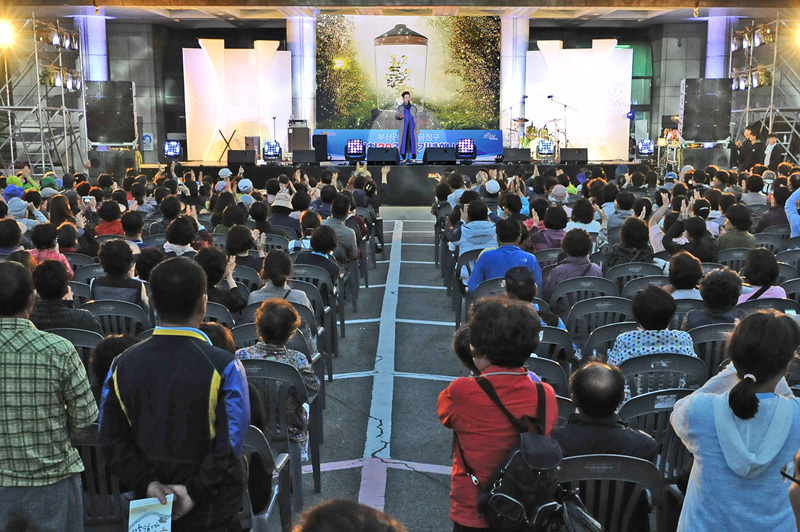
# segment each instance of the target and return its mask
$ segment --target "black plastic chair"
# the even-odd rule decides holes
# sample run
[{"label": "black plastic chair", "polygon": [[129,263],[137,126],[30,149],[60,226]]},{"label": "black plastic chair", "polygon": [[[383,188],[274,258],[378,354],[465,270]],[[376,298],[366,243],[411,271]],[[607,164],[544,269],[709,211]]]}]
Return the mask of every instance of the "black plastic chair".
[{"label": "black plastic chair", "polygon": [[230,329],[236,324],[228,308],[221,304],[209,301],[207,304],[205,317],[204,321],[219,323]]},{"label": "black plastic chair", "polygon": [[323,339],[324,343],[323,351],[337,357],[339,356],[338,345],[338,338],[336,332],[336,323],[330,306],[324,304],[319,291],[315,285],[311,283],[292,279],[291,284],[292,288],[301,290],[305,293],[312,305],[317,323],[324,327]]},{"label": "black plastic chair", "polygon": [[568,378],[561,365],[557,362],[548,359],[535,356],[531,356],[526,363],[527,369],[537,375],[541,381],[546,383],[554,388],[556,395],[570,397],[570,391]]},{"label": "black plastic chair", "polygon": [[[768,227],[763,230],[763,233],[776,234],[782,237],[786,244],[791,234],[791,226],[787,224],[782,224]],[[788,247],[784,249],[789,249]]]},{"label": "black plastic chair", "polygon": [[784,281],[780,285],[786,293],[787,298],[793,300],[798,303],[800,303],[800,278],[795,278]]},{"label": "black plastic chair", "polygon": [[166,235],[163,233],[156,234],[151,234],[142,238],[142,241],[146,244],[157,247],[162,248],[167,241]]},{"label": "black plastic chair", "polygon": [[708,370],[705,364],[700,358],[674,353],[665,353],[639,356],[626,359],[619,366],[625,377],[632,397],[659,390],[675,388],[698,389],[708,378]]},{"label": "black plastic chair", "polygon": [[720,364],[727,355],[726,350],[727,343],[735,327],[733,324],[714,324],[698,327],[688,331],[691,336],[694,343],[694,351],[702,361],[706,364],[709,378],[716,374]]},{"label": "black plastic chair", "polygon": [[572,307],[568,315],[566,325],[567,329],[572,334],[573,342],[579,345],[584,345],[589,336],[590,332],[602,326],[623,321],[633,321],[632,303],[629,299],[618,297],[604,296],[577,301]]},{"label": "black plastic chair", "polygon": [[107,274],[103,269],[100,264],[92,264],[81,266],[74,270],[73,281],[84,283],[90,286],[92,280],[99,277],[103,277]]},{"label": "black plastic chair", "polygon": [[641,532],[632,528],[631,520],[636,506],[645,491],[649,493],[652,504],[655,508],[662,508],[663,502],[662,483],[658,469],[651,462],[642,459],[623,456],[598,454],[565,458],[561,463],[558,478],[561,486],[579,490],[580,497],[588,513],[600,522],[603,530],[618,532]]},{"label": "black plastic chair", "polygon": [[796,315],[800,315],[800,304],[793,299],[777,298],[760,298],[758,299],[750,299],[736,305],[734,312],[740,319],[753,312],[760,310],[767,310],[774,309],[784,313]]},{"label": "black plastic chair", "polygon": [[568,331],[555,327],[543,326],[540,330],[540,341],[535,353],[538,357],[555,361],[559,361],[561,357],[569,360],[574,352],[572,340]]},{"label": "black plastic chair", "polygon": [[703,273],[704,275],[715,269],[720,269],[724,267],[724,265],[716,262],[704,262],[702,263],[702,267]]},{"label": "black plastic chair", "polygon": [[451,286],[452,304],[455,315],[455,323],[457,328],[460,325],[463,311],[463,306],[464,292],[466,292],[466,287],[461,284],[461,274],[462,268],[466,268],[468,276],[471,276],[473,268],[482,250],[477,249],[463,253],[458,257],[455,267],[451,273],[452,275]]},{"label": "black plastic chair", "polygon": [[136,304],[125,302],[109,300],[91,301],[78,307],[90,311],[97,319],[105,335],[114,334],[129,334],[136,336],[145,330],[151,327],[150,319],[143,309]]},{"label": "black plastic chair", "polygon": [[73,271],[82,266],[94,265],[96,262],[94,258],[88,255],[72,252],[63,253],[63,254],[73,269]]},{"label": "black plastic chair", "polygon": [[213,242],[216,246],[224,248],[226,244],[227,238],[227,233],[210,233]]},{"label": "black plastic chair", "polygon": [[764,247],[770,250],[773,254],[777,254],[783,247],[785,240],[783,237],[777,234],[762,232],[754,235],[757,247]]},{"label": "black plastic chair", "polygon": [[233,270],[233,277],[236,282],[241,282],[251,292],[258,289],[263,285],[263,281],[257,271],[249,267],[241,265],[236,265]]},{"label": "black plastic chair", "polygon": [[737,272],[744,267],[747,255],[752,250],[748,248],[730,248],[720,251],[719,250],[717,262],[724,265]]},{"label": "black plastic chair", "polygon": [[268,252],[274,249],[288,250],[289,244],[289,240],[284,236],[279,235],[270,233],[265,233],[263,234],[266,239],[265,251]]},{"label": "black plastic chair", "polygon": [[310,265],[301,265],[295,264],[293,267],[292,279],[307,282],[312,284],[322,293],[322,287],[325,287],[328,295],[333,319],[333,332],[335,335],[335,326],[338,315],[341,337],[345,338],[345,326],[344,303],[342,291],[335,289],[334,280],[332,280],[327,270],[318,266]]},{"label": "black plastic chair", "polygon": [[633,321],[623,321],[625,322],[613,323],[601,326],[592,331],[586,341],[581,352],[582,358],[591,357],[597,357],[601,360],[607,360],[608,352],[612,349],[617,337],[621,334],[638,329],[638,324]]},{"label": "black plastic chair", "polygon": [[[800,248],[800,236],[795,236],[797,237],[792,237],[785,239],[784,243],[781,250],[787,250],[796,249]],[[769,228],[768,228],[763,231],[766,232]]]},{"label": "black plastic chair", "polygon": [[536,258],[539,265],[542,269],[548,266],[557,264],[559,255],[563,253],[559,246],[559,248],[546,249],[538,251],[533,253]]},{"label": "black plastic chair", "polygon": [[462,302],[462,319],[466,320],[473,302],[485,297],[498,294],[505,294],[506,292],[504,278],[495,278],[493,279],[488,279],[480,283],[474,294],[467,292],[464,296]]},{"label": "black plastic chair", "polygon": [[569,418],[575,411],[575,406],[571,399],[563,396],[558,395],[556,396],[558,408],[558,420],[557,425],[561,426],[566,424]]},{"label": "black plastic chair", "polygon": [[73,300],[75,305],[79,306],[91,299],[91,292],[89,284],[84,282],[76,281],[69,281],[69,286],[72,290]]},{"label": "black plastic chair", "polygon": [[601,277],[588,276],[586,277],[576,277],[562,281],[556,285],[550,298],[549,305],[551,309],[557,309],[562,308],[567,311],[561,318],[565,318],[569,309],[578,301],[596,297],[611,296],[617,296],[619,292],[617,285],[614,281]]},{"label": "black plastic chair", "polygon": [[663,287],[669,284],[669,277],[665,275],[649,275],[647,276],[639,277],[632,279],[625,284],[620,294],[623,297],[631,299],[641,290],[649,286],[654,286]]},{"label": "black plastic chair", "polygon": [[693,310],[701,310],[705,309],[705,305],[702,300],[688,299],[676,299],[676,311],[670,323],[670,329],[675,330],[681,329],[682,324],[687,313]]},{"label": "black plastic chair", "polygon": [[657,265],[652,263],[636,262],[629,262],[627,263],[619,264],[609,268],[605,274],[605,277],[615,282],[617,286],[618,293],[620,293],[626,284],[633,279],[646,276],[663,275],[663,270]]},{"label": "black plastic chair", "polygon": [[[266,471],[273,471],[278,474],[278,486],[272,486],[272,491],[268,505],[261,511],[256,514],[253,510],[249,491],[245,492],[243,506],[238,515],[242,530],[266,530],[266,525],[276,503],[278,503],[282,532],[290,532],[292,527],[291,492],[291,480],[289,464],[289,454],[285,453],[274,454],[264,433],[252,424],[245,436],[244,447],[245,462],[251,467],[255,456],[259,457]],[[264,526],[255,526],[256,521],[262,522]],[[268,480],[272,485],[272,476]],[[252,469],[248,477],[253,474]]]},{"label": "black plastic chair", "polygon": [[84,466],[84,470],[81,474],[83,494],[84,527],[88,530],[94,527],[106,529],[121,529],[126,523],[125,510],[129,502],[122,497],[119,480],[107,467],[102,454],[98,449],[98,424],[93,424],[90,428],[70,435],[71,444],[78,451]]},{"label": "black plastic chair", "polygon": [[452,206],[448,203],[444,203],[437,209],[435,214],[434,235],[434,262],[436,267],[439,267],[440,255],[440,248],[442,245],[446,246],[446,240],[443,245],[444,236],[444,232],[447,222],[447,218],[452,211]]}]

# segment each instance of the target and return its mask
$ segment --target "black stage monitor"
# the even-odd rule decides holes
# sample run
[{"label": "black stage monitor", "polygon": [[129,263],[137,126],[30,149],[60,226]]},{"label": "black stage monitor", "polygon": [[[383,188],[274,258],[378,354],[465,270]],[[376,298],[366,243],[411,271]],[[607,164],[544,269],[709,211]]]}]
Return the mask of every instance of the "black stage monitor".
[{"label": "black stage monitor", "polygon": [[567,164],[588,164],[588,148],[562,148],[560,151],[560,162]]},{"label": "black stage monitor", "polygon": [[388,148],[382,147],[369,147],[367,153],[367,164],[374,165],[398,165],[400,161],[399,156],[399,151],[393,147]]},{"label": "black stage monitor", "polygon": [[299,164],[309,164],[318,165],[319,161],[317,159],[315,150],[295,150],[292,154],[292,162]]},{"label": "black stage monitor", "polygon": [[455,148],[433,147],[427,147],[424,152],[423,161],[425,165],[445,165],[447,164],[454,165],[456,162]]},{"label": "black stage monitor", "polygon": [[227,162],[228,166],[235,165],[255,165],[257,161],[256,150],[229,150],[227,154]]},{"label": "black stage monitor", "polygon": [[531,157],[530,150],[526,148],[503,148],[503,162],[508,163],[523,164],[527,164],[531,163]]}]

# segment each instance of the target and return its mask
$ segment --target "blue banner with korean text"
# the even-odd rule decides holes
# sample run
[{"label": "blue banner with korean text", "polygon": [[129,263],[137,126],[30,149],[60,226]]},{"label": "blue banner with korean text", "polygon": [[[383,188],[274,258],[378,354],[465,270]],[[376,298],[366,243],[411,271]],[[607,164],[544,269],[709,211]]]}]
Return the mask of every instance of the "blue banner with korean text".
[{"label": "blue banner with korean text", "polygon": [[[416,139],[419,149],[417,155],[418,160],[422,159],[425,147],[455,147],[459,139],[472,138],[475,143],[478,160],[492,160],[503,152],[501,130],[421,130]],[[367,147],[398,147],[398,131],[385,129],[360,129],[356,130],[334,129],[316,129],[314,134],[327,135],[328,155],[334,160],[344,160],[345,145],[349,139],[360,139],[364,141]]]}]

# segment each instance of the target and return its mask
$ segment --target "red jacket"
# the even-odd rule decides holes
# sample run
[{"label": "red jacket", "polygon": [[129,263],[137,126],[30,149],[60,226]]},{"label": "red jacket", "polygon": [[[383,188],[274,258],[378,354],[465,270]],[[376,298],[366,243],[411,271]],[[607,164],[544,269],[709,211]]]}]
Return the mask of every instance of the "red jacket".
[{"label": "red jacket", "polygon": [[[457,378],[439,395],[438,406],[439,416],[445,426],[454,430],[467,461],[483,486],[497,467],[508,455],[514,443],[518,441],[518,433],[503,413],[472,378]],[[537,394],[535,386],[524,368],[505,368],[491,365],[481,374],[489,379],[505,407],[518,418],[524,415],[535,417],[537,412]],[[477,528],[485,528],[489,525],[480,517],[477,507],[478,489],[467,475],[459,452],[454,447],[451,489],[451,520],[463,526]],[[558,419],[558,410],[555,393],[550,385],[543,383],[548,404],[545,426],[546,434],[550,434]]]},{"label": "red jacket", "polygon": [[105,221],[101,221],[95,228],[95,232],[97,236],[104,235],[115,234],[124,236],[124,231],[121,224],[121,221],[119,219],[109,222]]}]

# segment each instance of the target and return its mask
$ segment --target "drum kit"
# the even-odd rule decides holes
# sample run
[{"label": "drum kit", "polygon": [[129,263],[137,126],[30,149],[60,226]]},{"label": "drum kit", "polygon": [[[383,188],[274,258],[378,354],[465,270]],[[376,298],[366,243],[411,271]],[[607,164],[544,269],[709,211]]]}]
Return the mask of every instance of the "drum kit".
[{"label": "drum kit", "polygon": [[[518,129],[524,128],[524,135],[520,135],[519,142],[519,148],[529,148],[531,153],[531,157],[538,160],[550,160],[557,159],[560,148],[562,136],[566,140],[566,132],[559,127],[562,120],[555,118],[547,121],[540,129],[533,125],[525,126],[530,120],[522,117],[511,120],[517,127],[509,131],[519,134]],[[555,130],[551,133],[547,126]]]}]

